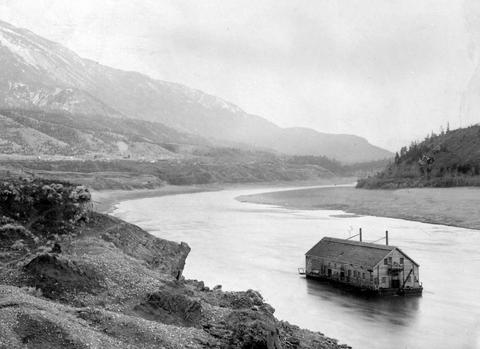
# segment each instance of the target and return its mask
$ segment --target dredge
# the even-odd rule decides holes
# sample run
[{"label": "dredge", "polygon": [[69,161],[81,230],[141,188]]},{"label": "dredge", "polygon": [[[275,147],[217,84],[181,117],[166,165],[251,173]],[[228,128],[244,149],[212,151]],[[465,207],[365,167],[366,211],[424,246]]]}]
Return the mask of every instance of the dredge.
[{"label": "dredge", "polygon": [[[308,278],[318,279],[330,281],[354,290],[381,295],[422,295],[423,287],[419,279],[419,265],[399,248],[388,244],[388,230],[385,234],[386,245],[362,242],[362,229],[359,233],[347,239],[341,239],[329,237],[324,237],[306,253],[306,269],[300,268],[299,273],[304,275]],[[349,240],[356,236],[360,236],[359,241]]]}]

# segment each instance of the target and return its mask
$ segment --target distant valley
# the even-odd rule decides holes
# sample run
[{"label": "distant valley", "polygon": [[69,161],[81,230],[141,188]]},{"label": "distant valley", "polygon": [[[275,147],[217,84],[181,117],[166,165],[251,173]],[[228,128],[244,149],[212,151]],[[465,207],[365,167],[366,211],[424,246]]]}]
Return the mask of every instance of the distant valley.
[{"label": "distant valley", "polygon": [[0,172],[21,175],[31,175],[86,184],[97,189],[110,189],[153,188],[168,184],[178,185],[313,180],[321,178],[350,177],[371,173],[383,167],[394,154],[370,144],[364,139],[356,136],[327,134],[304,128],[281,128],[261,117],[248,114],[238,107],[222,99],[179,84],[156,80],[142,74],[114,69],[80,57],[63,46],[40,37],[31,32],[0,21],[0,158]]}]

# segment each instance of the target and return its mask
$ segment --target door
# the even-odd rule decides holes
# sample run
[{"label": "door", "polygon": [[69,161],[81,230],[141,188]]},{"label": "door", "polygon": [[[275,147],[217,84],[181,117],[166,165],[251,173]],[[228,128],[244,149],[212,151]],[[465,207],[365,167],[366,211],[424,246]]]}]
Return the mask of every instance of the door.
[{"label": "door", "polygon": [[400,286],[400,280],[398,279],[392,279],[391,282],[391,287],[394,288],[399,288]]}]

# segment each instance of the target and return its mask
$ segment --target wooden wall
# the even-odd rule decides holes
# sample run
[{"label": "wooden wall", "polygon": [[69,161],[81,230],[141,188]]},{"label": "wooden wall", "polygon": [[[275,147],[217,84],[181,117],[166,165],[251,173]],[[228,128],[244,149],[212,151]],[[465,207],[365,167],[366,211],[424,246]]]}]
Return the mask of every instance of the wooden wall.
[{"label": "wooden wall", "polygon": [[[375,271],[376,276],[378,272],[379,282],[379,287],[386,288],[392,287],[392,281],[393,277],[389,275],[388,270],[390,266],[400,267],[403,269],[398,273],[398,278],[400,281],[400,285],[404,285],[403,284],[405,280],[405,287],[419,287],[419,270],[417,266],[405,255],[396,249],[388,254],[387,259],[387,265],[385,265],[383,260],[379,263]],[[412,268],[413,270],[408,281],[407,276]],[[404,260],[403,264],[400,263],[400,258],[403,258]]]},{"label": "wooden wall", "polygon": [[[336,262],[315,256],[306,256],[306,273],[320,276],[343,282],[360,287],[375,289],[380,288],[390,288],[394,286],[392,280],[397,279],[400,287],[405,283],[405,287],[419,287],[419,271],[417,266],[405,255],[399,250],[395,249],[386,256],[387,264],[384,264],[384,260],[380,261],[372,270],[368,270],[365,266]],[[398,273],[396,277],[390,274],[389,270],[392,266],[398,268]],[[413,268],[409,279],[405,280],[409,272]],[[328,272],[329,268],[332,272],[329,278]],[[403,264],[400,263],[400,258],[403,258]]]}]

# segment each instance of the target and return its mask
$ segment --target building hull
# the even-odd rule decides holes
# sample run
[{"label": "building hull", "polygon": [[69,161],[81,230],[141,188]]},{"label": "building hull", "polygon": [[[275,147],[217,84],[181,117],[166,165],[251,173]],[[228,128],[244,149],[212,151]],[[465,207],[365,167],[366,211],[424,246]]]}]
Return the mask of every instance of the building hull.
[{"label": "building hull", "polygon": [[421,296],[423,291],[423,287],[417,287],[413,288],[409,287],[405,288],[378,288],[362,286],[357,285],[342,281],[341,280],[316,273],[310,273],[306,272],[305,275],[307,279],[311,279],[319,281],[327,282],[340,288],[353,292],[355,292],[367,295],[386,296]]}]

